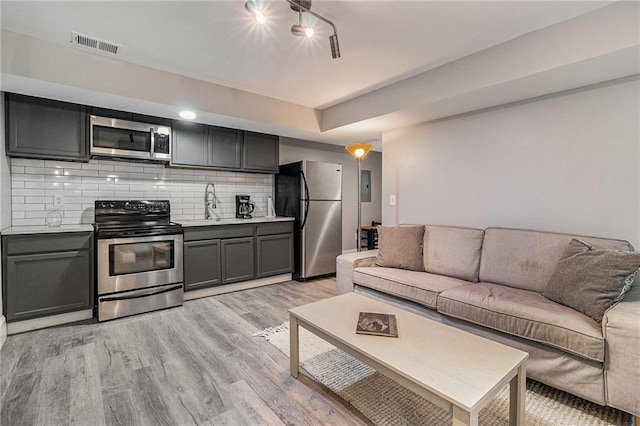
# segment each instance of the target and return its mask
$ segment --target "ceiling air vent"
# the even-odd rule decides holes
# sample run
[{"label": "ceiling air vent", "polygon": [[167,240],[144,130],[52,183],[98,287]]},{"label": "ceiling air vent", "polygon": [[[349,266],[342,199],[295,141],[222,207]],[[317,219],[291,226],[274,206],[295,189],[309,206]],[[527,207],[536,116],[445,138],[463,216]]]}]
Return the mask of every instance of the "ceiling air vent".
[{"label": "ceiling air vent", "polygon": [[122,45],[115,43],[103,40],[98,38],[75,32],[71,32],[71,42],[80,46],[91,49],[101,51],[107,53],[113,54],[117,54]]}]

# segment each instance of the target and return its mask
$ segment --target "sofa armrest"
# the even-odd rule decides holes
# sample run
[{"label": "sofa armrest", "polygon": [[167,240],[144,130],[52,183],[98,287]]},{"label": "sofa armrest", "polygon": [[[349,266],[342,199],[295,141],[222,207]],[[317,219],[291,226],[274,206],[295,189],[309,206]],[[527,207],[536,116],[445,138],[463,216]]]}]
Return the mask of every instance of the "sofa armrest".
[{"label": "sofa armrest", "polygon": [[353,291],[353,270],[358,267],[369,266],[375,266],[375,261],[377,254],[377,250],[371,250],[367,251],[364,251],[339,255],[336,260],[336,280],[337,294],[341,294],[351,292]]},{"label": "sofa armrest", "polygon": [[640,399],[638,395],[638,390],[640,386],[640,279],[637,279],[630,291],[625,296],[624,300],[608,310],[603,317],[603,332],[606,342],[605,369],[605,388],[607,404],[640,417]]}]

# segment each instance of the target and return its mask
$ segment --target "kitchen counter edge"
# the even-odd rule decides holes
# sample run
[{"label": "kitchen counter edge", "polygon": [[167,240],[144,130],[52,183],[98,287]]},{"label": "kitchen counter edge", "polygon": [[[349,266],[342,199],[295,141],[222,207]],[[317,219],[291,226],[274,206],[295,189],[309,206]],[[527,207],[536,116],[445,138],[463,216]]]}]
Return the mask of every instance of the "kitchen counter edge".
[{"label": "kitchen counter edge", "polygon": [[93,224],[82,224],[80,225],[63,225],[58,227],[36,226],[15,226],[2,229],[1,235],[20,235],[33,234],[56,233],[64,233],[87,232],[93,232]]},{"label": "kitchen counter edge", "polygon": [[197,220],[175,221],[178,223],[184,228],[191,227],[214,226],[227,225],[252,224],[263,223],[295,221],[293,217],[255,217],[257,218],[245,219],[222,219],[218,221],[212,220]]}]

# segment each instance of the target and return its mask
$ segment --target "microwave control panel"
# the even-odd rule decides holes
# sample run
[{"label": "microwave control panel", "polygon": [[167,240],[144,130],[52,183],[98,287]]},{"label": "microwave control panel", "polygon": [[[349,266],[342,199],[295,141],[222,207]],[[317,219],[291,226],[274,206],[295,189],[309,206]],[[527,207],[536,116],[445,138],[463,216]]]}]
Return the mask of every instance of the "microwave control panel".
[{"label": "microwave control panel", "polygon": [[154,148],[154,153],[169,154],[170,152],[170,142],[168,134],[156,133],[155,137]]}]

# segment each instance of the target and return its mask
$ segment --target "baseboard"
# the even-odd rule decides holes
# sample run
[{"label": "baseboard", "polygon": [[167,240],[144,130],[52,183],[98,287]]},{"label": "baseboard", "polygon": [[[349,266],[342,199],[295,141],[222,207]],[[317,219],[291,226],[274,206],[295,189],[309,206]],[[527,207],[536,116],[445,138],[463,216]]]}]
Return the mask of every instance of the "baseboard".
[{"label": "baseboard", "polygon": [[20,321],[7,324],[7,334],[10,335],[58,325],[89,319],[93,318],[93,309],[85,310],[50,316],[28,320]]},{"label": "baseboard", "polygon": [[7,327],[6,320],[5,316],[1,315],[0,316],[0,349],[1,349],[7,337]]},{"label": "baseboard", "polygon": [[254,288],[262,286],[270,285],[292,280],[292,274],[281,274],[281,275],[242,282],[218,286],[199,290],[185,291],[184,296],[185,301],[206,297],[232,292]]}]

